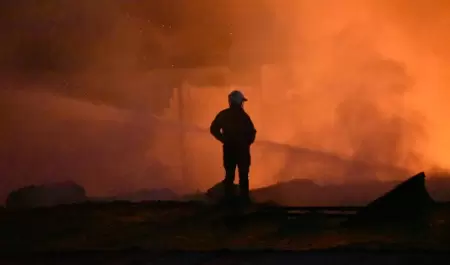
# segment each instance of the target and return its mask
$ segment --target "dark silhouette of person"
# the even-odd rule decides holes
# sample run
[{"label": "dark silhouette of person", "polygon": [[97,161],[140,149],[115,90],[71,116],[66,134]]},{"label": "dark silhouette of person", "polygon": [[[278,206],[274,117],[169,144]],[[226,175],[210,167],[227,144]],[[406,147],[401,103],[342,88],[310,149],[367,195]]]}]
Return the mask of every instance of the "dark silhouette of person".
[{"label": "dark silhouette of person", "polygon": [[223,165],[225,169],[225,178],[223,182],[224,190],[224,198],[227,202],[234,197],[234,184],[236,167],[238,168],[239,178],[239,191],[240,199],[244,202],[250,202],[249,189],[249,172],[251,161],[250,146],[254,143],[256,135],[256,130],[250,117],[244,110],[243,105],[247,100],[241,91],[234,90],[228,96],[229,108],[223,110],[219,112],[213,121],[210,127],[211,134],[219,141],[223,144]]}]

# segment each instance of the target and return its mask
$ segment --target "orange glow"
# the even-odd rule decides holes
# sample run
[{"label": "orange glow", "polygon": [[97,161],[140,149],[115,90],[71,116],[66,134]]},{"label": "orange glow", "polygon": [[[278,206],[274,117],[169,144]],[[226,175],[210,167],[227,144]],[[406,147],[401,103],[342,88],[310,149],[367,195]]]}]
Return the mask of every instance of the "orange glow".
[{"label": "orange glow", "polygon": [[[181,22],[170,25],[169,15],[156,18],[149,4],[131,2],[130,6],[113,1],[82,1],[65,5],[16,6],[10,18],[4,18],[3,26],[13,21],[22,35],[11,34],[10,40],[0,44],[0,56],[5,55],[5,67],[19,61],[26,51],[12,52],[25,43],[55,44],[48,59],[66,58],[69,70],[58,74],[42,70],[43,74],[18,73],[1,75],[1,117],[0,167],[5,177],[0,180],[0,186],[9,189],[27,184],[70,178],[85,186],[90,194],[103,195],[118,191],[160,186],[167,186],[191,190],[207,188],[222,179],[220,146],[208,133],[208,126],[216,113],[227,106],[226,94],[233,89],[241,89],[249,99],[245,107],[252,117],[258,131],[257,140],[328,152],[345,158],[414,171],[437,167],[450,168],[450,122],[447,118],[450,77],[449,71],[450,19],[447,15],[450,7],[447,1],[366,0],[334,0],[246,1],[228,0],[217,6],[208,3],[184,4],[176,14]],[[262,144],[254,148],[251,183],[255,188],[293,177],[310,177],[319,182],[338,181],[332,173],[344,175],[354,172],[352,167],[324,165],[312,159],[299,166],[300,156],[285,148],[280,151]],[[158,114],[165,122],[159,123],[153,119],[153,110],[166,103],[161,98],[165,87],[181,87],[184,123],[191,128],[185,131],[185,148],[190,175],[185,183],[180,175],[180,152],[179,93],[174,94],[165,110]],[[223,55],[216,51],[228,45],[227,35],[234,36],[225,53],[229,66],[171,68],[171,60],[186,53],[201,61],[200,54],[219,57]],[[156,161],[171,167],[172,171],[162,176],[153,174],[150,165]],[[198,85],[212,80],[216,75],[225,80],[223,85]],[[186,26],[187,21],[203,16],[208,9],[208,28],[201,19]],[[373,174],[380,178],[403,178],[391,172]],[[151,70],[149,66],[157,60],[167,69]],[[153,51],[151,55],[141,55],[145,49]],[[355,180],[360,176],[355,176],[338,180]],[[224,35],[215,39],[215,31]]]}]

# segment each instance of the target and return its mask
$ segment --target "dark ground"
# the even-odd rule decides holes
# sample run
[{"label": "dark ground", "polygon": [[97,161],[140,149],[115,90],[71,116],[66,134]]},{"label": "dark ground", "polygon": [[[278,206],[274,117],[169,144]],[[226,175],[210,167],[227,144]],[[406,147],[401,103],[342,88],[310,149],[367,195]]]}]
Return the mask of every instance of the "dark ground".
[{"label": "dark ground", "polygon": [[337,251],[311,251],[307,252],[279,251],[219,251],[203,252],[195,251],[183,252],[179,251],[175,252],[163,252],[141,251],[136,250],[132,251],[112,252],[90,252],[66,254],[52,254],[22,257],[10,257],[0,258],[1,265],[25,265],[29,264],[44,265],[59,265],[59,264],[70,265],[80,264],[89,265],[173,265],[183,264],[188,265],[250,265],[254,264],[263,265],[276,265],[303,264],[307,265],[312,264],[317,265],[334,264],[338,265],[343,264],[373,265],[388,264],[418,264],[422,265],[433,264],[441,264],[450,258],[450,253],[440,252],[416,252],[412,251],[406,252],[370,251],[343,250]]},{"label": "dark ground", "polygon": [[[239,212],[222,209],[197,203],[120,203],[87,203],[76,205],[26,210],[0,210],[0,264],[184,264],[297,264],[301,262],[305,264],[385,264],[408,264],[412,261],[422,261],[416,264],[434,264],[437,259],[442,258],[442,253],[450,249],[450,220],[447,208],[442,207],[424,224],[419,225],[410,223],[368,228],[345,228],[342,224],[347,218],[345,214],[336,215],[315,213],[289,214],[283,208],[258,205],[248,210]],[[268,252],[263,249],[284,251],[288,250],[293,252]],[[165,252],[174,249],[188,252]],[[216,251],[220,249],[229,249],[230,251]]]}]

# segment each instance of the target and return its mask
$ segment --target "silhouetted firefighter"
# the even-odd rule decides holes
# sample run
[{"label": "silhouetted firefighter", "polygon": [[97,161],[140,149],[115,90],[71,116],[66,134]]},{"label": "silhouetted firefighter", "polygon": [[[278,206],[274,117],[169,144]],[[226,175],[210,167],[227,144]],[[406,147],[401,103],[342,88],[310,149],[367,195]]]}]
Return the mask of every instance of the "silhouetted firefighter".
[{"label": "silhouetted firefighter", "polygon": [[239,195],[243,202],[250,202],[249,191],[249,170],[251,163],[250,147],[255,140],[256,132],[254,125],[251,119],[244,109],[243,104],[247,100],[241,92],[234,90],[228,96],[229,108],[223,110],[219,112],[213,121],[210,127],[211,134],[219,141],[223,144],[223,164],[226,173],[223,183],[224,191],[225,195],[224,199],[228,201],[234,196],[234,184],[236,167],[238,168],[239,178]]}]

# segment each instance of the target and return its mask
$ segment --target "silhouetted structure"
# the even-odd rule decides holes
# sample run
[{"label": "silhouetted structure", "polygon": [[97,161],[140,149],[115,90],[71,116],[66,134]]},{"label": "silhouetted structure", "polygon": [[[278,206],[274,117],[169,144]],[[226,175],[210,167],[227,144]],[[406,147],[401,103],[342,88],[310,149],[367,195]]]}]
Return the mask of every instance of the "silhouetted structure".
[{"label": "silhouetted structure", "polygon": [[364,208],[358,212],[356,216],[350,219],[348,223],[350,225],[367,225],[382,224],[407,223],[411,224],[416,223],[422,223],[426,221],[428,217],[434,202],[428,193],[425,187],[425,174],[421,172],[402,183],[389,192],[369,204]]},{"label": "silhouetted structure", "polygon": [[21,188],[10,193],[5,204],[7,208],[23,208],[42,207],[46,207],[64,204],[70,204],[82,202],[87,200],[86,193],[83,187],[73,182],[64,182],[60,183],[56,183],[47,185],[34,186],[34,185]]}]

